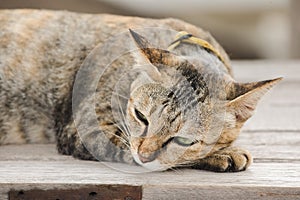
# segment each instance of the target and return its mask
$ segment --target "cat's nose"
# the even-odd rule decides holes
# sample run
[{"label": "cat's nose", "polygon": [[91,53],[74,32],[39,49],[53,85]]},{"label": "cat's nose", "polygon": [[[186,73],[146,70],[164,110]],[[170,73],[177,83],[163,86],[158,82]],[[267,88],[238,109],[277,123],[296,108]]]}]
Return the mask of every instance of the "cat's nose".
[{"label": "cat's nose", "polygon": [[155,152],[154,154],[147,155],[139,153],[138,152],[138,156],[141,162],[144,163],[150,162],[154,160],[156,156]]}]

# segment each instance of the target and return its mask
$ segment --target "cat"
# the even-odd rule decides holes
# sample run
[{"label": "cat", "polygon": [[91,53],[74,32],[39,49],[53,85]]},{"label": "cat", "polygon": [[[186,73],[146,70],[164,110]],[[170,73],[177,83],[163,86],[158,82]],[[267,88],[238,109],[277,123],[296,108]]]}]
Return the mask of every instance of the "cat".
[{"label": "cat", "polygon": [[[32,10],[1,10],[0,13],[0,132],[0,144],[49,143],[56,142],[59,153],[85,160],[95,160],[133,164],[138,164],[151,171],[162,171],[178,167],[185,167],[222,172],[234,172],[246,170],[252,162],[251,154],[242,148],[231,146],[238,136],[243,125],[252,115],[259,100],[269,89],[281,80],[281,78],[251,83],[238,83],[234,81],[229,58],[223,49],[210,34],[197,27],[176,19],[149,19],[101,14],[80,14],[64,11]],[[117,60],[113,57],[133,48],[138,50],[132,54],[124,55]],[[126,36],[116,37],[122,32]],[[179,34],[174,40],[174,32]],[[106,63],[110,63],[109,67],[105,68]],[[157,27],[143,29],[141,27]]]}]

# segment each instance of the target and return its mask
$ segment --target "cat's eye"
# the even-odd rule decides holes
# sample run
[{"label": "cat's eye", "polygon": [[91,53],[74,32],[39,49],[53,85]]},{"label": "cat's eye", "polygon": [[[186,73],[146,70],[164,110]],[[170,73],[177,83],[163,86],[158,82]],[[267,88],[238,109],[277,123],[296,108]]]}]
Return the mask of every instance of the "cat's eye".
[{"label": "cat's eye", "polygon": [[135,114],[137,118],[147,126],[148,126],[149,123],[147,119],[141,112],[136,109],[135,110]]},{"label": "cat's eye", "polygon": [[196,143],[195,141],[188,138],[182,137],[174,137],[174,142],[182,146],[190,146]]}]

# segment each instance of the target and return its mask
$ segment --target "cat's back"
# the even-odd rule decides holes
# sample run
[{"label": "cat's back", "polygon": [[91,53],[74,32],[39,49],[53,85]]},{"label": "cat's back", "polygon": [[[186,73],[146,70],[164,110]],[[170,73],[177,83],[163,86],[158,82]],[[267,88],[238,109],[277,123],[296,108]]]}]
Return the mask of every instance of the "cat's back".
[{"label": "cat's back", "polygon": [[[184,30],[209,41],[214,46],[224,55],[226,62],[229,62],[226,54],[220,46],[207,32],[181,21],[172,19],[159,20],[117,16],[102,14],[97,15],[87,14],[79,14],[70,12],[62,11],[32,10],[4,10],[0,12],[0,24],[1,28],[0,35],[0,73],[2,81],[9,80],[15,80],[16,87],[24,87],[29,84],[33,84],[40,81],[39,86],[45,85],[45,89],[54,91],[60,96],[70,90],[71,85],[66,84],[66,80],[71,78],[87,55],[95,46],[104,42],[109,38],[122,32],[128,31],[129,28],[152,27],[157,27],[168,28],[180,31]],[[166,38],[170,39],[171,36],[162,36],[162,41]]]},{"label": "cat's back", "polygon": [[[79,51],[89,51],[98,44],[104,42],[107,38],[128,30],[129,28],[154,27],[169,28],[179,31],[184,30],[208,41],[214,46],[224,55],[226,54],[220,45],[212,38],[210,34],[196,27],[179,20],[171,19],[167,19],[159,20],[101,14],[81,14],[64,11],[32,10],[23,9],[25,10],[4,10],[0,11],[0,23],[1,27],[0,38],[0,48],[2,59],[7,62],[13,57],[15,63],[11,63],[11,66],[14,65],[30,63],[32,67],[34,64],[39,62],[45,65],[51,62],[58,62],[62,65],[78,56]],[[227,63],[229,58],[224,56]]]},{"label": "cat's back", "polygon": [[[144,27],[159,27],[179,31],[184,30],[208,41],[224,55],[225,61],[229,63],[229,59],[220,45],[212,38],[210,34],[196,27],[179,20],[171,19],[167,19],[159,20],[101,14],[81,14],[64,11],[32,10],[1,10],[0,15],[0,109],[1,114],[0,119],[0,143],[12,143],[41,142],[54,141],[54,134],[57,123],[55,113],[59,113],[63,114],[64,109],[69,108],[73,82],[77,71],[86,57],[96,45],[102,44],[109,38],[122,32],[126,32],[130,28],[134,29]],[[170,36],[165,35],[159,40],[163,41],[167,37],[170,41]]]}]

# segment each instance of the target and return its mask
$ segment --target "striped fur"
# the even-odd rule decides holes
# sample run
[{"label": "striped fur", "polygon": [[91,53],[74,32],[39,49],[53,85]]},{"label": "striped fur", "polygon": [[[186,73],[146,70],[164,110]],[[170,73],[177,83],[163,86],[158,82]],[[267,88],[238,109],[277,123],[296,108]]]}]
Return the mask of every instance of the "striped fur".
[{"label": "striped fur", "polygon": [[[0,144],[47,143],[57,142],[58,152],[82,159],[137,163],[151,170],[163,170],[174,167],[187,166],[217,171],[238,171],[246,169],[251,162],[251,155],[243,150],[230,147],[231,143],[236,139],[243,124],[251,115],[259,99],[277,80],[245,84],[236,83],[233,79],[228,56],[222,48],[209,33],[179,20],[171,19],[156,20],[122,16],[81,14],[63,11],[31,10],[1,10],[0,15]],[[95,96],[80,96],[74,99],[75,79],[79,72],[81,64],[85,61],[84,67],[107,61],[113,58],[94,55],[87,57],[96,46],[96,52],[106,51],[105,46],[101,49],[101,45],[106,45],[110,38],[125,31],[129,37],[128,28],[135,29],[144,27],[157,27],[178,31],[185,31],[208,42],[219,52],[223,59],[224,64],[213,54],[205,49],[193,44],[181,44],[171,52],[154,47],[146,39],[166,47],[173,41],[169,34],[149,30],[149,38],[145,38],[132,31],[133,38],[126,38],[109,49],[108,55],[130,45],[135,41],[141,51],[137,56],[146,65],[151,65],[146,74],[137,72],[129,75],[122,85],[123,95],[112,92],[128,68],[136,65],[136,61],[132,55],[123,57],[113,63],[105,72],[103,67],[97,72],[88,74],[88,79],[97,79],[95,74],[103,72],[102,77],[97,84]],[[179,136],[191,138],[195,140],[189,148],[175,144]],[[135,109],[139,109],[148,120],[146,125],[137,118]]]}]

